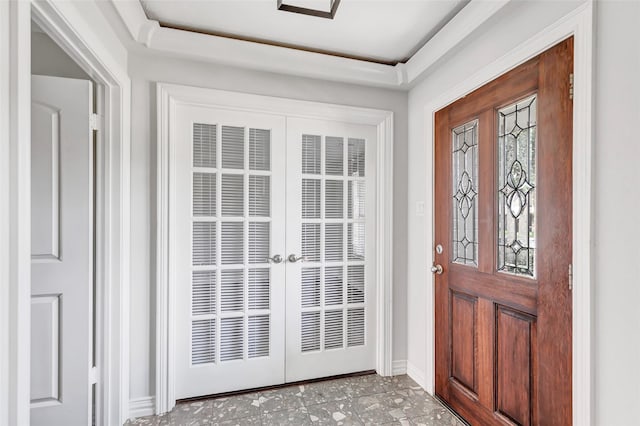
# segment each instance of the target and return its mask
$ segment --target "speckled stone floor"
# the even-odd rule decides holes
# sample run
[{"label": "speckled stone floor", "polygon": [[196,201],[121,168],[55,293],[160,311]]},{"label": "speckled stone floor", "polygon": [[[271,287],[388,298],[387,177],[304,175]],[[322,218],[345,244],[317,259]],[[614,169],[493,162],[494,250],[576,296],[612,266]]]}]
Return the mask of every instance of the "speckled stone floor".
[{"label": "speckled stone floor", "polygon": [[171,412],[162,416],[150,416],[128,421],[125,425],[151,425],[155,426],[248,425],[297,425],[434,425],[465,426],[450,411],[424,391],[408,376],[383,377],[374,374],[363,376],[326,381],[228,397],[203,400],[178,404]]}]

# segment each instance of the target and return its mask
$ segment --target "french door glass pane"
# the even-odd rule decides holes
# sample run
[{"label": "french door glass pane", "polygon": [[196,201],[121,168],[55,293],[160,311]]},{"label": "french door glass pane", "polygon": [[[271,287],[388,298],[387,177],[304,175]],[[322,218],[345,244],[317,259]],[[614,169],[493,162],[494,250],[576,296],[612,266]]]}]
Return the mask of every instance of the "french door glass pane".
[{"label": "french door glass pane", "polygon": [[192,315],[201,315],[216,314],[216,296],[217,292],[216,283],[216,271],[192,271]]},{"label": "french door glass pane", "polygon": [[216,216],[216,173],[201,173],[197,172],[193,174],[193,215],[208,217]]},{"label": "french door glass pane", "polygon": [[215,125],[198,123],[193,123],[193,166],[198,167],[216,167],[217,149],[217,126]]},{"label": "french door glass pane", "polygon": [[220,344],[220,361],[227,361],[240,360],[244,358],[244,321],[243,317],[230,317],[221,319]]},{"label": "french door glass pane", "polygon": [[239,169],[244,169],[244,137],[245,129],[242,127],[222,126],[222,168]]},{"label": "french door glass pane", "polygon": [[326,137],[326,164],[325,168],[327,176],[328,175],[344,176],[344,139],[337,137]]},{"label": "french door glass pane", "polygon": [[302,140],[302,174],[320,174],[321,170],[321,136],[313,135],[303,135]]},{"label": "french door glass pane", "polygon": [[244,304],[244,271],[240,269],[235,270],[221,270],[221,312],[227,312],[242,311]]},{"label": "french door glass pane", "polygon": [[271,215],[270,208],[270,199],[271,195],[270,191],[271,185],[270,180],[270,176],[257,176],[249,175],[249,215],[253,217],[268,217]]},{"label": "french door glass pane", "polygon": [[269,268],[259,268],[257,269],[249,269],[248,274],[248,309],[253,310],[266,310],[270,309],[270,272]]},{"label": "french door glass pane", "polygon": [[348,203],[347,210],[349,219],[364,219],[365,215],[365,202],[366,198],[365,187],[365,181],[351,180],[348,183]]},{"label": "french door glass pane", "polygon": [[191,361],[193,365],[212,363],[216,363],[216,353],[215,349],[216,343],[216,319],[201,319],[192,321],[192,340]]},{"label": "french door glass pane", "polygon": [[537,96],[533,95],[523,100],[498,110],[498,261],[497,270],[531,277],[535,277],[536,219],[536,122]]},{"label": "french door glass pane", "polygon": [[259,129],[250,129],[249,136],[249,170],[269,171],[270,169],[271,136],[269,130]]},{"label": "french door glass pane", "polygon": [[321,215],[321,180],[317,179],[302,179],[302,218],[308,218],[319,219]]},{"label": "french door glass pane", "polygon": [[248,358],[252,358],[265,357],[269,355],[269,345],[270,315],[258,315],[248,317]]},{"label": "french door glass pane", "polygon": [[240,217],[244,216],[244,175],[234,174],[222,174],[222,216],[238,216]]},{"label": "french door glass pane", "polygon": [[349,138],[348,143],[348,154],[349,176],[356,177],[365,177],[365,142],[363,139],[359,139]]}]

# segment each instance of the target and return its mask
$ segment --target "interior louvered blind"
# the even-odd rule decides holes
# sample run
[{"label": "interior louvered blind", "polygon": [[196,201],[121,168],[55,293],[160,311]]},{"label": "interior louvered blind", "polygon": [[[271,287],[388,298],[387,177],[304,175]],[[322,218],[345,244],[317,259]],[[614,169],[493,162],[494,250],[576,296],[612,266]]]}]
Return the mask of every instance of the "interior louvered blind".
[{"label": "interior louvered blind", "polygon": [[194,123],[192,137],[192,220],[191,257],[192,261],[191,290],[191,361],[192,365],[217,363],[269,356],[271,336],[271,306],[270,301],[271,287],[270,266],[268,262],[271,240],[271,130],[212,124]]},{"label": "interior louvered blind", "polygon": [[193,175],[193,216],[216,216],[216,175],[213,173],[205,173],[195,172]]},{"label": "interior louvered blind", "polygon": [[267,268],[260,268],[258,269],[249,269],[248,286],[248,310],[268,310],[270,307],[270,270]]},{"label": "interior louvered blind", "polygon": [[365,274],[365,152],[366,144],[364,139],[319,135],[302,135],[301,220],[301,246],[305,261],[301,268],[301,287],[300,346],[302,352],[344,349],[365,344],[365,317],[366,313]]},{"label": "interior louvered blind", "polygon": [[216,319],[204,319],[202,320],[194,320],[192,323],[192,364],[197,364],[212,363],[216,362],[216,354],[214,349],[216,340]]},{"label": "interior louvered blind", "polygon": [[217,165],[216,161],[217,155],[217,125],[195,123],[193,126],[193,166],[198,167],[210,167],[215,168]]},{"label": "interior louvered blind", "polygon": [[216,313],[216,299],[217,295],[216,278],[216,271],[192,271],[192,315],[207,315]]}]

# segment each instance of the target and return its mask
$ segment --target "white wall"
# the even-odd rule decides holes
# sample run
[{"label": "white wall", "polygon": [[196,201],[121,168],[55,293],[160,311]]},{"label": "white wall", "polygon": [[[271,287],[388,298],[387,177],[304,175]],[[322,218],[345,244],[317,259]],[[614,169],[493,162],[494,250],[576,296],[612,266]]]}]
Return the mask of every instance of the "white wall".
[{"label": "white wall", "polygon": [[202,63],[183,59],[162,58],[137,52],[129,57],[129,69],[132,82],[132,102],[131,203],[132,212],[131,225],[131,388],[131,399],[154,394],[155,355],[154,351],[155,319],[155,262],[156,154],[156,115],[155,82],[167,82],[274,96],[391,110],[395,113],[394,188],[395,205],[394,210],[394,329],[393,355],[395,360],[406,360],[406,247],[407,129],[407,93],[254,71]]},{"label": "white wall", "polygon": [[595,245],[594,262],[595,270],[596,352],[596,420],[599,425],[624,425],[638,422],[637,408],[640,401],[640,268],[640,234],[638,223],[640,208],[640,168],[637,163],[640,158],[640,138],[637,131],[640,117],[640,2],[625,2],[603,1],[597,3],[596,19],[595,152]]},{"label": "white wall", "polygon": [[[628,411],[640,402],[640,317],[638,313],[640,290],[640,233],[636,224],[640,205],[640,169],[637,165],[640,152],[637,124],[640,120],[640,2],[602,1],[596,3],[595,56],[596,62],[594,127],[595,131],[594,173],[595,207],[595,345],[595,403],[596,425],[626,425],[637,420],[637,413]],[[416,203],[431,198],[432,177],[425,174],[425,163],[431,160],[432,138],[424,134],[425,105],[473,75],[475,71],[493,62],[574,8],[577,3],[524,1],[510,4],[440,62],[409,94],[409,139],[408,254],[408,359],[410,371],[419,379],[428,378],[427,361],[433,346],[426,341],[424,330],[430,325],[432,298],[425,290],[431,253],[425,242],[431,239],[431,215],[419,216],[415,213]]]}]

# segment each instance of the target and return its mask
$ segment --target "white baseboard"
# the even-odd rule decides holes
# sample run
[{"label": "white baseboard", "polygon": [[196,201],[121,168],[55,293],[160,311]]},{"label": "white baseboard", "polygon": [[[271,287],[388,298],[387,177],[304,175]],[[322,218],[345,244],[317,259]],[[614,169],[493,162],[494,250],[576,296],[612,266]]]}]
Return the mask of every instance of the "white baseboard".
[{"label": "white baseboard", "polygon": [[409,376],[419,385],[424,389],[427,390],[426,381],[424,373],[421,369],[418,368],[412,363],[408,361],[406,363],[406,371]]},{"label": "white baseboard", "polygon": [[402,375],[407,374],[407,361],[405,360],[395,360],[393,361],[392,370],[392,375]]},{"label": "white baseboard", "polygon": [[155,397],[151,396],[146,396],[148,397],[143,397],[131,399],[129,405],[129,417],[130,419],[147,416],[155,414]]}]

